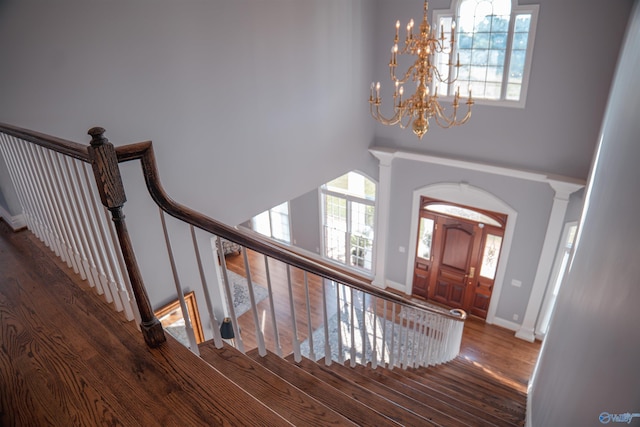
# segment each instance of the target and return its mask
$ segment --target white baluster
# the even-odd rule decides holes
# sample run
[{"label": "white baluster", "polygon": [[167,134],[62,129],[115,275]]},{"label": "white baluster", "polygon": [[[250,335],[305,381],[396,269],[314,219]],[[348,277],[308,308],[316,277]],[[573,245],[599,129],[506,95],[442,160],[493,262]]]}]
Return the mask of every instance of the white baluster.
[{"label": "white baluster", "polygon": [[294,353],[294,359],[297,363],[301,361],[300,343],[298,336],[297,329],[297,324],[295,312],[295,306],[293,292],[291,276],[291,266],[287,264],[287,278],[289,293],[290,306],[292,322],[292,341]]},{"label": "white baluster", "polygon": [[76,242],[70,230],[70,223],[67,217],[66,208],[60,197],[60,193],[51,171],[51,167],[44,155],[41,147],[28,145],[25,148],[30,151],[36,167],[34,173],[40,181],[43,194],[50,199],[54,211],[53,213],[55,218],[59,218],[59,225],[73,269],[76,274],[80,274],[82,280],[86,280],[86,275],[82,267],[78,250],[76,246]]},{"label": "white baluster", "polygon": [[193,329],[189,311],[188,310],[184,297],[183,289],[179,278],[168,232],[164,213],[160,207],[159,212],[167,249],[171,268],[178,297],[185,325],[187,336],[190,344],[189,348],[194,354],[199,355],[199,350]]},{"label": "white baluster", "polygon": [[227,268],[222,245],[222,239],[218,236],[216,240],[218,252],[218,256],[223,277],[225,292],[227,299],[227,306],[232,323],[235,338],[233,342],[238,350],[244,353],[244,346],[240,331],[238,327],[238,323],[234,305],[233,296]]},{"label": "white baluster", "polygon": [[372,368],[375,369],[377,368],[378,359],[377,348],[377,303],[378,301],[376,296],[372,297],[373,301],[373,333],[372,356],[371,360],[372,362]]},{"label": "white baluster", "polygon": [[391,341],[389,355],[389,368],[392,369],[395,367],[394,348],[396,340],[395,337],[396,313],[396,303],[392,302],[391,301],[392,307],[391,330]]},{"label": "white baluster", "polygon": [[258,340],[258,351],[260,356],[266,356],[266,348],[265,344],[264,335],[261,329],[260,325],[259,318],[255,297],[255,293],[252,282],[249,262],[247,254],[245,247],[242,247],[242,251],[245,267],[246,277],[248,289],[250,300],[251,308],[254,320],[256,332],[256,336]]},{"label": "white baluster", "polygon": [[322,292],[322,298],[324,333],[324,343],[325,365],[330,366],[332,362],[332,353],[331,349],[329,333],[328,316],[326,289],[327,279],[322,278],[322,284],[321,282]]},{"label": "white baluster", "polygon": [[309,295],[308,280],[308,275],[306,271],[303,272],[305,295],[307,318],[308,341],[309,345],[309,357],[312,361],[317,361],[314,349],[313,334],[313,328],[311,320],[311,308]]},{"label": "white baluster", "polygon": [[28,228],[42,241],[52,250],[57,250],[50,239],[50,233],[44,228],[44,224],[41,224],[37,217],[37,212],[32,205],[28,196],[29,194],[23,179],[23,172],[17,166],[14,160],[14,152],[9,140],[10,136],[0,133],[0,150],[7,166],[12,183],[16,191],[23,214]]},{"label": "white baluster", "polygon": [[62,186],[62,181],[59,177],[59,170],[54,164],[51,157],[51,152],[39,146],[33,146],[44,167],[40,171],[43,175],[45,182],[49,185],[51,193],[58,206],[62,216],[62,222],[67,232],[69,244],[70,243],[77,270],[83,280],[87,280],[88,277],[83,260],[86,258],[83,252],[73,216],[70,210],[70,205],[66,194]]},{"label": "white baluster", "polygon": [[[49,156],[56,175],[59,177],[60,188],[63,193],[63,197],[66,201],[70,221],[73,225],[77,239],[77,243],[80,250],[81,261],[89,283],[93,287],[102,286],[100,281],[92,251],[88,242],[86,229],[87,224],[86,218],[83,218],[78,205],[77,189],[74,186],[68,171],[68,166],[63,155],[49,150],[45,150]],[[108,294],[111,300],[107,299],[110,304],[113,300],[110,290],[106,290],[104,295]]]},{"label": "white baluster", "polygon": [[[344,363],[343,341],[342,336],[342,325],[341,320],[342,312],[342,306],[340,298],[340,291],[342,288],[344,296],[344,291],[343,286],[339,283],[334,281],[335,286],[336,290],[337,310],[337,322],[338,328],[337,326],[338,340],[338,362],[343,365]],[[346,295],[342,298],[346,299]]]},{"label": "white baluster", "polygon": [[361,332],[362,346],[362,350],[361,365],[367,365],[366,356],[367,341],[366,312],[366,296],[367,294],[363,292],[359,292],[362,296],[362,313]]},{"label": "white baluster", "polygon": [[19,165],[19,168],[24,172],[25,180],[29,188],[27,190],[33,202],[37,207],[42,224],[50,230],[52,236],[52,240],[58,249],[57,253],[69,268],[73,268],[73,258],[71,254],[70,246],[66,242],[66,238],[63,232],[59,216],[56,211],[50,196],[44,188],[39,176],[36,172],[39,166],[33,152],[28,148],[28,144],[14,140],[13,144]]},{"label": "white baluster", "polygon": [[390,362],[386,355],[386,348],[387,332],[386,334],[387,326],[387,301],[385,298],[383,301],[382,331],[382,335],[381,356],[381,362],[383,366]]},{"label": "white baluster", "polygon": [[199,247],[194,225],[190,225],[190,230],[199,273],[203,292],[211,326],[213,330],[213,337],[215,348],[222,348],[223,343],[220,331],[220,326],[215,316],[209,288],[204,270],[204,265],[202,261],[201,252]]},{"label": "white baluster", "polygon": [[273,296],[272,285],[270,274],[270,270],[269,266],[268,257],[264,254],[265,269],[267,284],[269,301],[272,319],[273,328],[274,332],[274,338],[276,349],[276,353],[279,357],[283,357],[282,347],[280,341],[276,316],[275,304]]},{"label": "white baluster", "polygon": [[356,366],[356,357],[355,336],[355,324],[357,320],[355,316],[355,310],[354,289],[350,287],[350,331],[351,343],[350,364],[351,368]]}]

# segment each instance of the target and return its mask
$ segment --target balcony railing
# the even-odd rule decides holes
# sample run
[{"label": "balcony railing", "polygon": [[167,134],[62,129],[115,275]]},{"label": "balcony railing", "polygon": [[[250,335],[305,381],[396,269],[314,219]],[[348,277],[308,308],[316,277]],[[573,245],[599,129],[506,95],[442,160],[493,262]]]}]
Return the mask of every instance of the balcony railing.
[{"label": "balcony railing", "polygon": [[[466,314],[459,310],[448,310],[411,300],[371,285],[365,278],[296,249],[273,241],[247,229],[229,226],[176,202],[168,196],[161,185],[151,141],[115,147],[104,137],[104,129],[94,128],[88,131],[92,138],[87,146],[0,123],[0,153],[4,159],[29,229],[56,254],[130,320],[136,319],[149,346],[160,346],[165,340],[164,331],[151,305],[124,217],[125,191],[120,175],[119,163],[140,161],[147,190],[157,205],[175,289],[175,295],[184,318],[185,344],[198,354],[199,329],[194,327],[194,320],[203,319],[204,336],[220,348],[224,342],[220,330],[224,318],[230,318],[234,339],[229,342],[245,352],[245,339],[248,335],[262,356],[269,350],[283,357],[284,341],[299,361],[302,356],[333,361],[389,366],[416,367],[442,363],[455,358],[459,351]],[[241,275],[248,302],[245,314],[236,313],[232,275],[224,255],[223,242],[233,242],[242,256],[244,270]],[[252,276],[256,260],[261,260],[261,279],[266,285],[265,294],[256,296],[257,287]],[[206,303],[196,314],[185,295],[194,290]],[[184,239],[191,241],[192,255],[184,254]],[[311,303],[310,295],[320,295],[321,307]],[[253,329],[249,331],[240,327],[248,316]],[[180,256],[176,256],[174,243],[180,241]],[[170,227],[167,222],[176,220],[183,225]],[[177,235],[176,229],[182,229],[185,234]],[[188,287],[182,284],[187,276]]]}]

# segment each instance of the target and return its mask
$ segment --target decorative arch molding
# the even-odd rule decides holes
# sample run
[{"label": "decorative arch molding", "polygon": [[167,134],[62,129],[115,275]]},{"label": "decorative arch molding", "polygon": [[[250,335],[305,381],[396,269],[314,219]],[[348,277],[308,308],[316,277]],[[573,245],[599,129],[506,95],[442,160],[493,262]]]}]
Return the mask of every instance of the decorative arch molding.
[{"label": "decorative arch molding", "polygon": [[492,296],[487,314],[486,323],[493,323],[500,298],[517,218],[517,211],[504,201],[493,194],[481,188],[470,185],[465,182],[446,182],[427,185],[413,191],[410,230],[407,263],[406,283],[405,294],[411,295],[412,286],[413,268],[415,260],[414,255],[416,251],[416,238],[418,231],[419,214],[421,197],[428,197],[448,202],[506,214],[508,217],[505,229],[500,257],[502,261],[498,265]]}]

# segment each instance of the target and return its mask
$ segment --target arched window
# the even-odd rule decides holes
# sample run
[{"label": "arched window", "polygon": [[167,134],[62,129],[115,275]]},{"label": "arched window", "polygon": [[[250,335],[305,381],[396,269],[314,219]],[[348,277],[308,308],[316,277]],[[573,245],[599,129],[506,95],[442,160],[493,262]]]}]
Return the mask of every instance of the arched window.
[{"label": "arched window", "polygon": [[350,172],[329,182],[320,187],[323,230],[323,255],[348,266],[371,270],[373,262],[375,207],[376,184],[362,174],[355,172]]},{"label": "arched window", "polygon": [[[523,107],[525,102],[538,10],[538,5],[512,5],[512,0],[459,0],[453,2],[452,11],[434,11],[434,25],[444,29],[445,35],[449,33],[453,22],[455,21],[456,42],[452,59],[454,64],[459,60],[461,66],[457,70],[457,81],[449,87],[443,84],[438,87],[438,93],[453,95],[458,88],[463,97],[471,90],[474,100],[486,100],[503,104]],[[441,74],[456,76],[456,67],[448,67],[449,54],[439,54],[436,60]]]}]

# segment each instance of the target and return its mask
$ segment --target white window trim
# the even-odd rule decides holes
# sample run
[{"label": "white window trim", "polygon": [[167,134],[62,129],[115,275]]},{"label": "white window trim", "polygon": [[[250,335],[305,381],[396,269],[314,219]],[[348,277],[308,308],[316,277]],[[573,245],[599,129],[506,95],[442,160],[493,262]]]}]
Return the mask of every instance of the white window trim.
[{"label": "white window trim", "polygon": [[[529,82],[537,24],[539,9],[539,5],[518,5],[516,0],[512,0],[511,16],[513,17],[518,14],[527,13],[531,13],[531,24],[529,32],[526,54],[526,60],[523,72],[522,85],[522,92],[519,100],[517,101],[503,99],[499,100],[494,100],[478,98],[474,98],[474,103],[480,105],[486,105],[502,107],[521,108],[525,108]],[[445,9],[433,10],[432,19],[432,26],[439,28],[438,23],[442,17],[452,16],[456,20],[458,5],[461,0],[453,0],[450,9]],[[512,37],[508,39],[508,54],[505,60],[505,72],[508,73],[510,62],[510,58],[512,42]],[[513,34],[515,20],[510,18],[509,29],[510,36]],[[453,100],[452,96],[440,96],[441,99],[448,100]],[[505,80],[503,77],[503,87]]]}]

